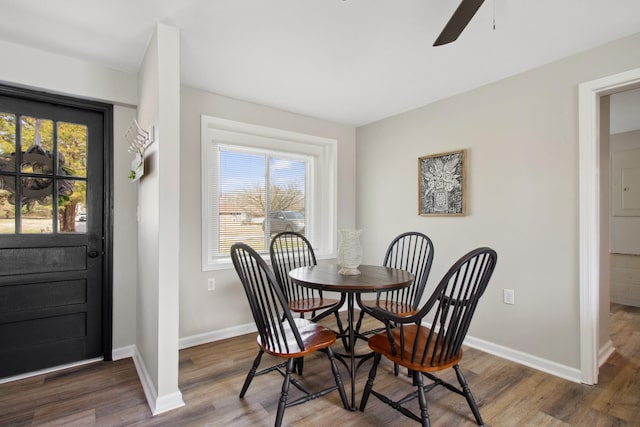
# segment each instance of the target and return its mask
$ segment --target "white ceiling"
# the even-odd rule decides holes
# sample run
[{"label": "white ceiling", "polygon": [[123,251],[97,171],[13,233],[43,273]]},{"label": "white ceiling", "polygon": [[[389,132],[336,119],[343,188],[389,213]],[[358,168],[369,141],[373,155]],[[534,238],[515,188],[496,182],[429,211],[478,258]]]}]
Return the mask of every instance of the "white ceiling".
[{"label": "white ceiling", "polygon": [[[454,43],[436,48],[432,44],[458,4],[458,0],[81,0],[0,0],[0,39],[92,61],[123,71],[137,72],[156,22],[163,22],[181,29],[181,70],[183,84],[228,96],[310,116],[356,126],[379,120],[640,31],[640,0],[487,0],[459,39]],[[495,14],[496,29],[491,27]]]}]

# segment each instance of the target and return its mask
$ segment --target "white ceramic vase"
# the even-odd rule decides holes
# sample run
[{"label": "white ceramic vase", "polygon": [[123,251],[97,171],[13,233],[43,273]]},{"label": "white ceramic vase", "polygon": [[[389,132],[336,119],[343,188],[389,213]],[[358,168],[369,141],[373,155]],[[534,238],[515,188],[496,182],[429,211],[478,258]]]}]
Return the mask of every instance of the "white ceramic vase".
[{"label": "white ceramic vase", "polygon": [[358,268],[362,260],[362,247],[359,240],[362,230],[344,229],[340,229],[340,241],[338,249],[338,262],[341,267],[339,273],[343,275],[360,275]]}]

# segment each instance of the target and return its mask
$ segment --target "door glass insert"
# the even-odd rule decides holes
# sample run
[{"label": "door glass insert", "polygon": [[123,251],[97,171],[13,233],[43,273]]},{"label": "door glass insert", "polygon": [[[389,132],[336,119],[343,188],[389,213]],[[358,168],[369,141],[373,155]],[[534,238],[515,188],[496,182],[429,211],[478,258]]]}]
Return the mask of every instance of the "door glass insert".
[{"label": "door glass insert", "polygon": [[40,233],[45,233],[49,234],[53,232],[52,211],[53,186],[51,184],[54,178],[48,177],[37,178],[33,177],[23,177],[21,180],[21,192],[22,196],[20,226],[21,232],[25,234]]},{"label": "door glass insert", "polygon": [[[87,178],[87,153],[88,131],[86,125],[64,122],[57,122],[58,175]],[[85,180],[65,180],[59,177],[58,184],[58,229],[60,233],[86,232],[87,218],[87,202],[86,198],[87,186]]]},{"label": "door glass insert", "polygon": [[[16,115],[4,112],[0,112],[0,173],[5,172],[15,172],[16,133]],[[2,179],[0,176],[0,188],[2,188]]]},{"label": "door glass insert", "polygon": [[88,127],[84,125],[17,114],[0,112],[0,234],[67,233],[86,232],[87,207],[87,159]]},{"label": "door glass insert", "polygon": [[15,177],[14,173],[16,169],[16,115],[4,112],[0,112],[0,234],[15,234]]},{"label": "door glass insert", "polygon": [[13,188],[15,184],[15,181],[7,182],[6,177],[2,177],[2,182],[0,182],[3,186],[0,190],[0,234],[15,234],[15,202],[13,199],[15,192]]},{"label": "door glass insert", "polygon": [[88,138],[86,126],[77,124],[62,122],[57,122],[58,130],[58,148],[59,164],[61,169],[59,172],[61,176],[66,174],[76,177],[86,177],[87,169],[87,142]]},{"label": "door glass insert", "polygon": [[22,116],[20,122],[22,159],[21,172],[26,173],[52,175],[54,170],[53,165],[53,123],[51,120]]},{"label": "door glass insert", "polygon": [[86,198],[87,188],[86,181],[78,180],[60,180],[59,183],[65,183],[69,190],[69,196],[58,195],[58,207],[59,211],[58,218],[58,229],[60,233],[85,233],[87,225],[87,203]]}]

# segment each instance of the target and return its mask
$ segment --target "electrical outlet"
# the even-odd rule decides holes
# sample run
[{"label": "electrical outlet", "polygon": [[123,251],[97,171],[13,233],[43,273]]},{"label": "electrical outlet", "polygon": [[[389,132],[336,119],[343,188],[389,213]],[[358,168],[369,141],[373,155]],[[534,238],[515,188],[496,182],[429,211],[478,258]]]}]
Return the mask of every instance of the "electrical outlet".
[{"label": "electrical outlet", "polygon": [[215,290],[215,278],[211,277],[212,278],[208,278],[207,284],[207,288],[210,292],[211,291]]},{"label": "electrical outlet", "polygon": [[514,290],[510,289],[503,289],[503,303],[508,304],[512,305],[516,303],[515,302]]}]

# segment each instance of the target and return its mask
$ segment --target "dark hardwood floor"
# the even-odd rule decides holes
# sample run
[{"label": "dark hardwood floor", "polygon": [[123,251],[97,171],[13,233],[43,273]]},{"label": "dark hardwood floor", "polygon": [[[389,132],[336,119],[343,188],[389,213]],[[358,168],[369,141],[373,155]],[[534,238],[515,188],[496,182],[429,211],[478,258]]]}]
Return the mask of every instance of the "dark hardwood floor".
[{"label": "dark hardwood floor", "polygon": [[[237,397],[256,352],[255,338],[253,334],[186,349],[180,352],[180,386],[186,406],[152,418],[131,359],[97,363],[0,385],[0,426],[273,426],[282,378],[275,372],[255,378],[244,400]],[[616,351],[601,368],[599,385],[593,386],[576,384],[473,349],[466,349],[461,365],[478,403],[485,422],[492,426],[640,426],[640,308],[612,305],[611,332]],[[283,425],[310,426],[389,426],[418,425],[372,397],[364,413],[346,411],[341,407],[339,395],[335,392],[302,405],[286,408]],[[428,394],[432,426],[475,426],[472,415],[464,399],[439,387]],[[311,385],[333,381],[322,353],[305,358],[303,381]],[[400,380],[392,376],[392,364],[383,362],[376,378],[376,386],[389,390],[395,387],[399,396],[410,391],[408,378],[401,373]],[[371,361],[358,370],[356,397],[359,402]],[[348,381],[347,371],[341,366],[342,378]]]}]

